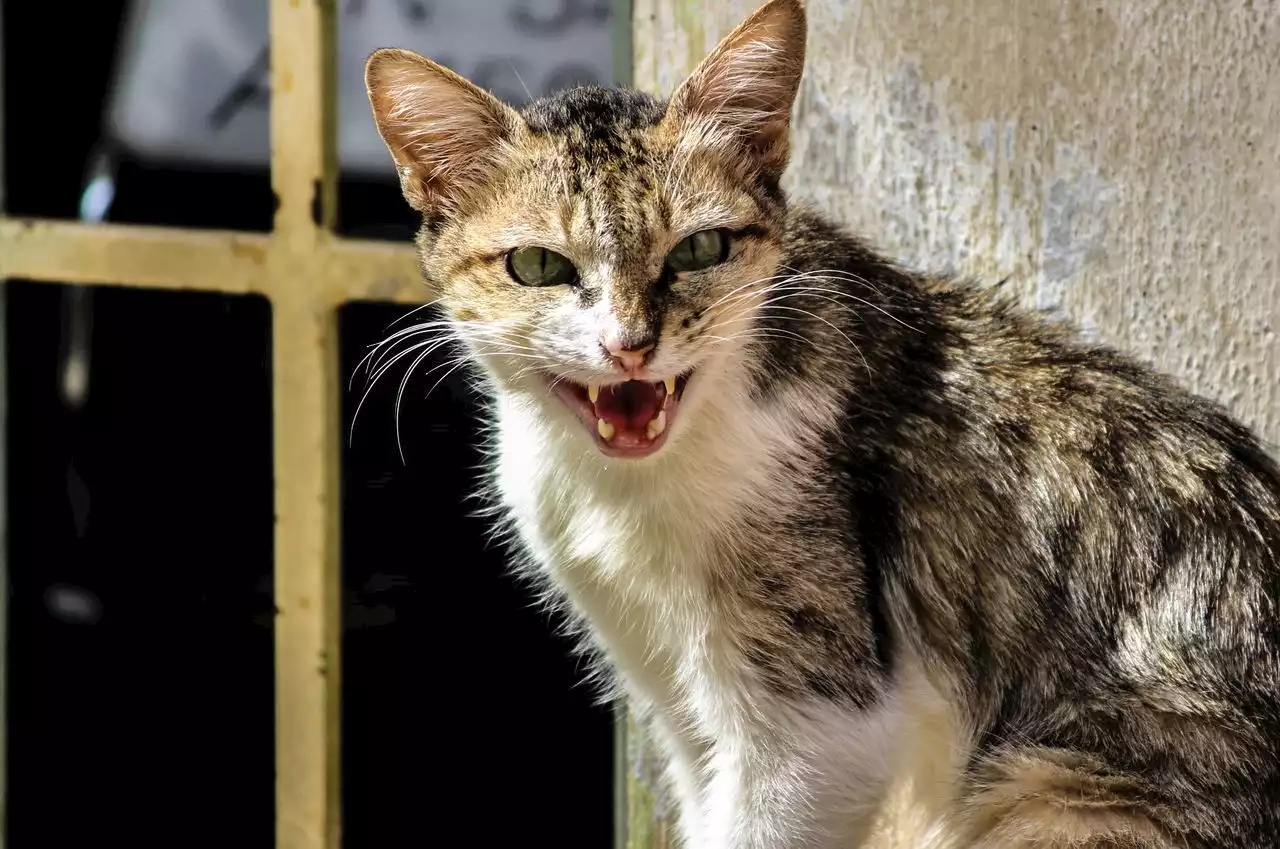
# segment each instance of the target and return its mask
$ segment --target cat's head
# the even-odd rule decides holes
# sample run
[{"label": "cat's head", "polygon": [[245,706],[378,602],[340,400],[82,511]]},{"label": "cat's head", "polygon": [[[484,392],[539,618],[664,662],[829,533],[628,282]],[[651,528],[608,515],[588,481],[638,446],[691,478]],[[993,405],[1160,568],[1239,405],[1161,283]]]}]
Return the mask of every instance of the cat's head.
[{"label": "cat's head", "polygon": [[801,0],[771,0],[728,36],[666,103],[634,91],[579,88],[533,103],[518,112],[436,63],[403,50],[382,50],[370,57],[365,76],[375,118],[397,166],[405,198],[425,219],[419,242],[424,273],[455,332],[503,391],[537,407],[539,415],[562,419],[609,456],[639,458],[654,455],[709,409],[712,394],[743,396],[749,383],[753,317],[764,285],[779,269],[785,200],[778,184],[788,158],[789,116],[804,65],[805,19]]}]

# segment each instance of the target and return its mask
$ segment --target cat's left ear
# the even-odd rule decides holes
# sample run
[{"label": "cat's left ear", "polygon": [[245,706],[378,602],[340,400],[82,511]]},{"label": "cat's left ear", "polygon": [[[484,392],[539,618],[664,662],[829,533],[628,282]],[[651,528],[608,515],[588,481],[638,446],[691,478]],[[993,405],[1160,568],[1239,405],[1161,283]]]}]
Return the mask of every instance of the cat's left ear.
[{"label": "cat's left ear", "polygon": [[765,171],[778,178],[786,167],[789,151],[790,114],[803,71],[806,40],[806,17],[802,0],[770,0],[724,39],[672,96],[666,119],[688,127],[695,127],[713,143],[723,141],[743,147]]},{"label": "cat's left ear", "polygon": [[397,166],[404,196],[412,207],[428,215],[447,215],[456,210],[469,191],[485,180],[497,166],[497,154],[512,137],[521,121],[517,113],[487,92],[439,64],[406,50],[384,49],[373,53],[366,66],[366,84],[377,127]]}]

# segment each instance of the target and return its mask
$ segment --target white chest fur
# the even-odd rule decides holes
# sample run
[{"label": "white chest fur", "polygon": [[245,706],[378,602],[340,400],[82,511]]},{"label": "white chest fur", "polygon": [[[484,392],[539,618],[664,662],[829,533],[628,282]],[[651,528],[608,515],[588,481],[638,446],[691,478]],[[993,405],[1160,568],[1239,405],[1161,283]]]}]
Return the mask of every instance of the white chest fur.
[{"label": "white chest fur", "polygon": [[[586,634],[606,658],[633,704],[650,711],[658,738],[671,761],[670,776],[681,805],[682,827],[691,849],[758,847],[948,846],[944,815],[948,769],[922,763],[913,717],[939,729],[947,711],[918,674],[887,693],[879,706],[861,711],[775,696],[759,685],[741,651],[737,609],[717,588],[716,573],[755,529],[767,529],[773,514],[788,509],[786,488],[766,462],[774,453],[766,435],[735,462],[692,431],[667,457],[612,467],[575,433],[562,433],[517,398],[500,400],[496,482],[513,527],[532,559],[528,566],[550,580],[556,594],[586,625]],[[936,792],[918,800],[912,777],[927,767]],[[766,420],[758,428],[783,440],[787,435]],[[750,431],[719,444],[749,445]],[[951,731],[937,730],[958,751]],[[885,822],[885,803],[898,811]]]},{"label": "white chest fur", "polygon": [[687,709],[697,690],[708,688],[707,669],[688,661],[697,656],[719,667],[733,653],[729,645],[715,645],[707,568],[723,545],[724,496],[688,483],[689,475],[663,461],[644,465],[586,455],[579,435],[548,433],[549,426],[526,417],[520,409],[506,409],[499,435],[498,486],[518,533],[534,562],[530,565],[548,577],[578,615],[588,622],[590,635],[612,664],[632,695],[666,712]]}]

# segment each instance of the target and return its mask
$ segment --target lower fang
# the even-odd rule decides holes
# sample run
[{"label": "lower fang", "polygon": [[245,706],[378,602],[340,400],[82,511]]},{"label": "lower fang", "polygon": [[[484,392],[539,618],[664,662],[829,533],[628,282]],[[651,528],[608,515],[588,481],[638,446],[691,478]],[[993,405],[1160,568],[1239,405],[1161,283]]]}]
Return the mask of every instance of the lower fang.
[{"label": "lower fang", "polygon": [[666,410],[661,410],[657,416],[648,423],[646,431],[647,437],[651,440],[655,438],[665,430],[666,424]]},{"label": "lower fang", "polygon": [[[615,426],[611,423],[603,419],[597,419],[597,430],[600,436],[606,441],[611,440],[615,434]],[[651,421],[650,427],[653,425]]]}]

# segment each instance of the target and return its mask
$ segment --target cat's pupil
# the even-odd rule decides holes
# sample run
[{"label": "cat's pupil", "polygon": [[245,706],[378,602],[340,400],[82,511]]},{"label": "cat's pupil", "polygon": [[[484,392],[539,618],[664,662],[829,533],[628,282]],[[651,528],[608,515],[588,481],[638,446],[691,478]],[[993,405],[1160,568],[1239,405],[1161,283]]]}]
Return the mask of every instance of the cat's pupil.
[{"label": "cat's pupil", "polygon": [[577,271],[572,262],[562,255],[542,247],[522,247],[509,252],[507,260],[508,273],[518,282],[527,286],[551,286],[571,284],[577,279]]},{"label": "cat's pupil", "polygon": [[694,234],[681,241],[667,256],[665,264],[675,272],[684,272],[701,270],[723,262],[728,256],[728,239],[722,230],[706,230]]}]

